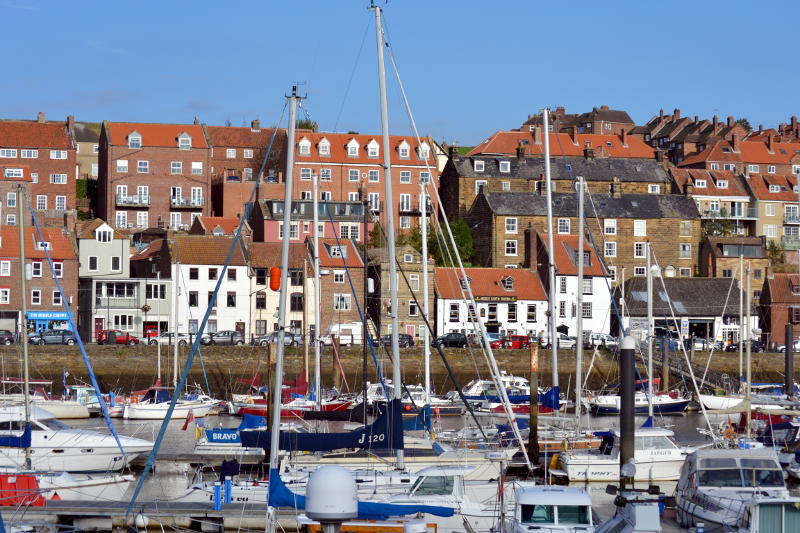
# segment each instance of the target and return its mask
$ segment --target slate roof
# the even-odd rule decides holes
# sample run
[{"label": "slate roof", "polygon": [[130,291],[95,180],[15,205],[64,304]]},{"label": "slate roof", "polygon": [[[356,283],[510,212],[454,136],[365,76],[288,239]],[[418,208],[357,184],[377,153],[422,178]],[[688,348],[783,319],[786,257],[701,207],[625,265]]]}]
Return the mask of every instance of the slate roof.
[{"label": "slate roof", "polygon": [[[569,180],[582,175],[586,181],[609,181],[615,176],[622,182],[664,183],[668,181],[667,173],[661,165],[653,159],[601,158],[589,160],[582,156],[560,158],[551,162],[551,178],[555,180]],[[452,161],[460,177],[477,178],[527,179],[542,179],[544,175],[544,158],[533,157],[520,159],[516,157],[489,157],[473,156],[473,157],[457,159]],[[499,167],[500,161],[508,161],[510,165],[510,172],[501,174]],[[476,159],[484,162],[484,172],[476,172],[473,167]],[[571,176],[567,167],[571,167]]]},{"label": "slate roof", "polygon": [[119,146],[127,146],[127,137],[135,131],[141,135],[143,148],[150,147],[166,147],[177,148],[178,137],[183,133],[187,133],[192,139],[192,149],[208,148],[203,127],[199,125],[191,124],[131,123],[121,122],[106,122],[106,134],[110,145]]},{"label": "slate roof", "polygon": [[[277,242],[273,243],[259,242],[255,243],[251,243],[248,248],[249,263],[252,268],[270,268],[274,266],[280,267],[281,261],[281,251],[282,243]],[[289,268],[303,268],[303,261],[307,256],[307,247],[302,243],[291,243],[289,249]]]},{"label": "slate roof", "polygon": [[[798,202],[798,194],[794,192],[794,188],[798,183],[797,176],[793,175],[771,174],[751,174],[746,179],[754,195],[758,200],[765,201],[779,201]],[[776,185],[781,189],[777,192],[769,192],[769,185]]]},{"label": "slate roof", "polygon": [[74,122],[74,137],[77,142],[98,143],[100,135],[101,125],[100,123]]},{"label": "slate roof", "polygon": [[800,289],[796,294],[792,290],[792,286],[800,288],[800,281],[797,274],[781,273],[776,273],[767,279],[770,301],[773,304],[777,303],[800,304]]},{"label": "slate roof", "polygon": [[[50,243],[50,256],[55,260],[67,260],[76,258],[71,236],[60,229],[41,227],[43,238]],[[5,226],[0,226],[0,236],[2,244],[1,257],[19,259],[19,228],[15,226]],[[36,228],[30,227],[25,229],[26,238],[25,245],[25,258],[46,259],[45,250],[38,249],[35,245],[40,239]]]},{"label": "slate roof", "polygon": [[[698,219],[699,215],[696,204],[692,199],[682,195],[624,194],[615,199],[611,194],[603,194],[593,193],[592,200],[598,216],[602,218],[621,218],[654,219],[664,218],[677,219]],[[538,193],[518,192],[492,192],[485,195],[487,203],[496,216],[546,216],[547,208],[547,197]],[[553,192],[553,216],[570,217],[577,217],[577,196],[572,193],[561,193]],[[588,213],[595,213],[588,201],[586,207]]]},{"label": "slate roof", "polygon": [[[221,265],[226,261],[233,237],[201,235],[184,235],[175,237],[174,248],[176,260],[183,264],[202,265]],[[237,266],[243,266],[247,265],[240,241],[235,246],[230,265]]]},{"label": "slate roof", "polygon": [[[553,240],[556,251],[554,258],[554,264],[559,275],[572,276],[578,276],[577,262],[578,240],[578,235],[554,235]],[[587,276],[607,276],[602,263],[588,240],[584,238],[584,251],[590,255],[589,264],[584,263],[584,274]],[[548,245],[548,233],[541,233],[540,238],[546,250]]]},{"label": "slate roof", "polygon": [[[655,278],[653,285],[653,311],[655,316],[668,317],[672,315],[669,305],[670,299],[676,317],[716,317],[725,314],[739,314],[739,292],[734,278],[675,278],[663,277],[664,286],[659,278]],[[633,277],[624,284],[626,313],[631,316],[640,317],[647,315],[647,290],[645,277]],[[618,286],[615,296],[619,297],[622,286]]]},{"label": "slate roof", "polygon": [[[514,296],[521,300],[547,301],[547,298],[541,280],[536,272],[524,269],[484,268],[465,268],[465,272],[470,281],[473,295],[477,297]],[[462,293],[460,286],[461,272],[459,268],[435,268],[435,289],[440,299],[462,299]],[[513,290],[507,291],[503,286],[501,280],[508,277],[513,277]]]},{"label": "slate roof", "polygon": [[[0,120],[0,147],[11,148],[72,149],[72,141],[66,129],[66,123],[50,121],[41,122],[26,120]],[[48,154],[40,154],[40,157],[49,157]]]},{"label": "slate roof", "polygon": [[[107,224],[104,220],[97,218],[82,227],[78,235],[78,239],[96,239],[95,232],[102,224]],[[113,239],[130,239],[130,236],[119,231],[112,226],[108,225],[113,232]]]},{"label": "slate roof", "polygon": [[[731,171],[713,171],[702,169],[671,169],[670,172],[677,187],[679,193],[685,193],[687,184],[691,183],[693,187],[693,196],[736,197],[750,197],[743,178]],[[727,188],[721,188],[716,185],[720,181],[727,181]],[[705,187],[698,187],[698,180],[705,180]]]},{"label": "slate roof", "polygon": [[[573,141],[573,135],[566,133],[549,133],[551,157],[570,156],[583,156],[587,143],[598,152],[602,148],[609,157],[618,158],[654,159],[654,149],[636,137],[627,136],[624,145],[621,137],[617,135],[587,134],[576,134]],[[526,155],[544,156],[544,145],[541,138],[537,144],[534,131],[497,131],[486,140],[480,143],[469,152],[468,156],[484,154],[499,155],[516,155],[516,149],[522,143]]]}]

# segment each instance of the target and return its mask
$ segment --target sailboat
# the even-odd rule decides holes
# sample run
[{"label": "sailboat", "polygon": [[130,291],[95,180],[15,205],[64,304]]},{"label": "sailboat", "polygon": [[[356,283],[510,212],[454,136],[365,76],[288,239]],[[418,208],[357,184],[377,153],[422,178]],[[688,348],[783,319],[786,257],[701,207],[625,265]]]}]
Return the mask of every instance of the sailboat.
[{"label": "sailboat", "polygon": [[[30,399],[34,404],[60,419],[78,419],[90,417],[89,407],[78,399],[54,397],[48,390],[52,385],[52,380],[38,379],[29,381],[29,387],[34,388]],[[0,395],[0,402],[6,401],[17,402],[23,401],[25,396],[21,389],[24,385],[24,379],[13,377],[2,377],[0,380],[4,393]],[[11,388],[13,392],[5,392],[7,387]],[[19,393],[13,390],[19,388]]]}]

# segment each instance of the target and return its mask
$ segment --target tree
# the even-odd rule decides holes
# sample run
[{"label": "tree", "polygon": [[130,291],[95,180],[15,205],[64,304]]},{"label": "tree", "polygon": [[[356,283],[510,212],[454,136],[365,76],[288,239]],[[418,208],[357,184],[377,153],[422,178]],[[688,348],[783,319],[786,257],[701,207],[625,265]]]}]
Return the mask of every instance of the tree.
[{"label": "tree", "polygon": [[740,125],[749,133],[753,130],[747,118],[741,118],[737,120],[736,119],[735,123]]},{"label": "tree", "polygon": [[303,129],[310,130],[316,132],[318,127],[317,123],[313,122],[310,118],[301,119],[297,120],[296,125],[297,129]]},{"label": "tree", "polygon": [[398,245],[408,245],[415,249],[416,251],[421,252],[422,248],[422,235],[419,226],[415,226],[414,228],[399,233],[396,239]]},{"label": "tree", "polygon": [[[455,219],[451,221],[450,226],[456,246],[462,261],[465,265],[470,264],[474,254],[474,250],[472,234],[468,225],[463,219]],[[458,266],[451,261],[452,252],[447,252],[450,248],[450,242],[449,235],[445,232],[440,231],[430,235],[428,244],[430,252],[433,256],[436,262],[437,266],[445,266],[449,267]],[[446,248],[442,248],[442,242]]]},{"label": "tree", "polygon": [[375,248],[379,248],[384,246],[385,240],[383,236],[382,228],[379,222],[375,222],[372,229],[369,233],[369,247],[374,249]]}]

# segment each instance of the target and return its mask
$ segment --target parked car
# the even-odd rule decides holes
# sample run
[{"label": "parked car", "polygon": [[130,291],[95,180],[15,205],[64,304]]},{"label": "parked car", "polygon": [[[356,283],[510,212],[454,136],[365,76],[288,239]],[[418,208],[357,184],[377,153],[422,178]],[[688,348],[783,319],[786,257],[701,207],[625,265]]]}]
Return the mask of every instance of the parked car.
[{"label": "parked car", "polygon": [[96,341],[99,345],[107,344],[128,345],[135,345],[140,343],[139,339],[129,333],[118,330],[101,330],[98,334]]},{"label": "parked car", "polygon": [[619,343],[617,338],[607,334],[591,332],[586,332],[584,335],[584,347],[589,348],[594,348],[595,346],[609,348],[607,349],[613,350],[617,348]]},{"label": "parked car", "polygon": [[[399,347],[413,347],[415,343],[414,339],[411,335],[403,333],[399,333],[398,336]],[[391,346],[391,335],[385,335],[380,338],[379,343],[382,346]]]},{"label": "parked car", "polygon": [[[792,346],[793,353],[800,353],[800,340],[794,340]],[[785,345],[780,345],[777,347],[777,351],[781,353],[785,353],[786,348]]]},{"label": "parked car", "polygon": [[505,340],[504,344],[504,348],[509,349],[524,349],[529,348],[531,343],[529,337],[525,335],[509,335]]},{"label": "parked car", "polygon": [[225,330],[212,333],[210,333],[208,343],[211,345],[235,345],[242,346],[245,342],[244,334],[234,330]]},{"label": "parked car", "polygon": [[[694,349],[697,351],[708,351],[712,349],[717,350],[721,349],[721,344],[717,341],[711,340],[704,338],[694,338]],[[683,341],[684,346],[687,350],[691,349],[692,343],[692,338],[688,338]]]},{"label": "parked car", "polygon": [[439,346],[446,347],[466,348],[468,343],[466,335],[462,333],[452,332],[438,337],[433,340],[432,344],[435,348]]},{"label": "parked car", "polygon": [[8,330],[0,330],[0,343],[6,345],[12,345],[15,341],[15,334]]},{"label": "parked car", "polygon": [[[766,351],[766,346],[763,342],[756,340],[751,340],[751,352],[761,353]],[[731,343],[726,346],[724,350],[727,352],[738,352],[739,348],[739,343]],[[782,346],[780,351],[783,352],[785,351],[785,346]],[[796,347],[793,349],[797,349],[797,345]],[[797,341],[795,344],[798,345]],[[743,348],[746,349],[746,346]]]},{"label": "parked car", "polygon": [[[574,349],[577,344],[577,340],[573,337],[567,335],[563,333],[557,333],[556,340],[557,338],[557,347],[560,349]],[[547,349],[551,347],[551,345],[548,338],[543,338],[542,341],[544,344],[544,348]]]},{"label": "parked car", "polygon": [[[164,332],[159,335],[151,338],[148,342],[149,345],[154,345],[158,344],[167,345],[172,345],[174,342],[174,332]],[[178,346],[185,346],[194,340],[194,335],[190,338],[189,334],[183,333],[178,333]]]},{"label": "parked car", "polygon": [[362,331],[363,327],[360,322],[351,322],[353,323],[334,324],[329,327],[326,334],[320,335],[320,339],[324,345],[332,345],[334,336],[338,339],[338,343],[343,346],[347,345],[362,344]]},{"label": "parked car", "polygon": [[655,350],[663,350],[666,340],[666,345],[668,346],[669,350],[675,352],[679,350],[680,346],[678,338],[674,338],[660,337],[658,336],[653,339],[653,345]]},{"label": "parked car", "polygon": [[[266,335],[262,335],[254,338],[251,344],[259,346],[265,346],[273,343],[277,343],[278,339],[278,332],[272,332]],[[301,335],[285,331],[284,334],[284,345],[287,346],[303,344],[303,339]]]},{"label": "parked car", "polygon": [[29,336],[29,343],[34,344],[42,345],[49,344],[57,344],[74,345],[78,341],[75,335],[71,330],[57,329],[55,330],[49,330],[41,331]]}]

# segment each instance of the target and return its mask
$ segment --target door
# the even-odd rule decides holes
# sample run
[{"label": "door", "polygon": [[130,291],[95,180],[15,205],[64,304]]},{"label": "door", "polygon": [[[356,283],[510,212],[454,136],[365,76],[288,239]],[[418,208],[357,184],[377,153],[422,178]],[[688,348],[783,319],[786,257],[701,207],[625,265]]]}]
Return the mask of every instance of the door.
[{"label": "door", "polygon": [[104,318],[95,318],[94,321],[94,338],[96,339],[99,334],[104,328]]},{"label": "door", "polygon": [[243,322],[236,322],[235,325],[235,331],[242,336],[243,339],[245,332],[245,323]]},{"label": "door", "polygon": [[173,229],[177,229],[180,227],[182,220],[181,213],[179,212],[171,212],[170,215],[170,225]]},{"label": "door", "polygon": [[191,206],[201,207],[203,204],[203,193],[202,195],[203,189],[200,187],[191,187]]},{"label": "door", "polygon": [[171,200],[174,206],[175,205],[181,205],[182,195],[181,187],[171,187]]},{"label": "door", "polygon": [[117,185],[116,188],[116,192],[117,200],[118,202],[122,201],[126,201],[127,193],[127,185]]},{"label": "door", "polygon": [[149,186],[138,186],[137,189],[138,202],[143,205],[149,205]]}]

